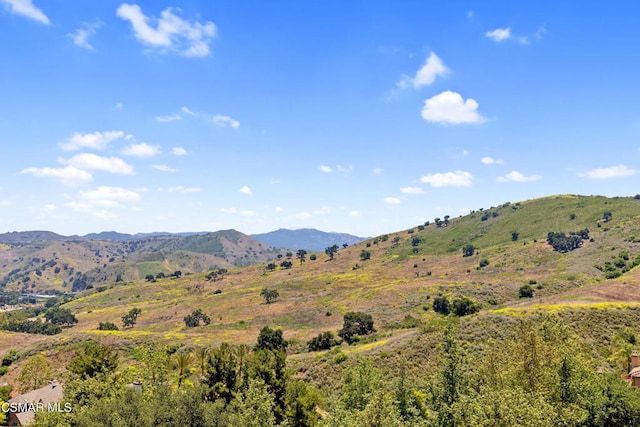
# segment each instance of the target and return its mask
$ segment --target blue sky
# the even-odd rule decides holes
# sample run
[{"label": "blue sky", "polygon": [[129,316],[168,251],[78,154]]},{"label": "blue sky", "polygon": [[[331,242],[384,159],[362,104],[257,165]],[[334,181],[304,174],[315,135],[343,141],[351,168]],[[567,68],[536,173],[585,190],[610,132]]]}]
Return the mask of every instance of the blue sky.
[{"label": "blue sky", "polygon": [[2,166],[0,170],[0,232],[45,229],[68,235],[95,232],[210,231],[233,228],[246,233],[305,227],[370,236],[401,230],[438,217],[463,215],[474,209],[561,193],[628,196],[640,193],[640,86],[639,25],[640,3],[621,1],[587,7],[583,2],[281,1],[186,1],[0,0],[0,133]]}]

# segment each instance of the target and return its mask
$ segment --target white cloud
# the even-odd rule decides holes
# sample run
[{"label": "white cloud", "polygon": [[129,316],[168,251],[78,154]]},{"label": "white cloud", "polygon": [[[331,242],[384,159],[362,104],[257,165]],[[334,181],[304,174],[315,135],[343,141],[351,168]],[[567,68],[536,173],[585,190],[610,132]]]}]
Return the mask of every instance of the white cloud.
[{"label": "white cloud", "polygon": [[57,210],[57,206],[53,204],[47,204],[44,206],[44,210],[49,212]]},{"label": "white cloud", "polygon": [[251,190],[248,186],[242,186],[238,191],[246,195],[251,195],[253,194]]},{"label": "white cloud", "polygon": [[505,183],[508,182],[517,182],[521,183],[526,182],[532,182],[541,179],[541,176],[536,175],[526,176],[520,172],[516,171],[512,171],[504,176],[497,177],[497,181]]},{"label": "white cloud", "polygon": [[497,42],[500,42],[507,39],[511,38],[511,32],[509,27],[505,27],[507,28],[498,28],[494,30],[485,32],[485,36]]},{"label": "white cloud", "polygon": [[7,200],[0,200],[0,207],[8,207],[12,206],[12,202],[11,202]]},{"label": "white cloud", "polygon": [[386,197],[382,200],[386,203],[391,204],[400,204],[401,202],[401,200],[397,198],[393,197]]},{"label": "white cloud", "polygon": [[80,196],[84,201],[88,202],[94,206],[107,207],[116,207],[120,205],[120,202],[132,202],[140,200],[140,195],[133,191],[118,187],[101,186],[93,190],[85,191],[80,191]]},{"label": "white cloud", "polygon": [[74,33],[67,34],[67,36],[71,38],[74,44],[79,47],[92,50],[93,46],[89,42],[89,37],[95,35],[96,31],[101,25],[101,23],[85,23],[82,28],[77,29]]},{"label": "white cloud", "polygon": [[173,114],[175,115],[167,116],[157,116],[155,117],[156,121],[161,122],[171,122],[175,121],[182,120],[182,117],[178,114]]},{"label": "white cloud", "polygon": [[47,25],[50,24],[49,18],[37,7],[33,4],[32,0],[0,0],[0,2],[5,4],[9,6],[9,11],[15,14],[24,16]]},{"label": "white cloud", "polygon": [[195,193],[202,192],[200,188],[193,187],[175,186],[167,189],[168,193]]},{"label": "white cloud", "polygon": [[89,172],[80,169],[74,166],[68,166],[63,168],[28,168],[21,171],[20,174],[31,174],[37,177],[51,177],[56,178],[64,185],[71,186],[75,186],[90,182],[92,180],[92,176]]},{"label": "white cloud", "polygon": [[192,115],[196,115],[196,113],[195,113],[185,106],[184,105],[181,109],[182,112],[194,116]]},{"label": "white cloud", "polygon": [[253,211],[249,210],[243,210],[239,212],[240,215],[245,216],[254,216],[257,214]]},{"label": "white cloud", "polygon": [[361,212],[356,210],[352,210],[354,211],[350,211],[348,215],[350,217],[359,217],[361,216]]},{"label": "white cloud", "polygon": [[383,173],[383,169],[381,168],[374,168],[372,172],[374,172],[372,173],[378,175]]},{"label": "white cloud", "polygon": [[466,187],[471,186],[474,178],[471,173],[458,170],[453,172],[439,173],[431,174],[421,177],[421,182],[428,184],[434,187],[443,187],[447,186]]},{"label": "white cloud", "polygon": [[331,211],[332,210],[328,207],[324,206],[319,209],[315,210],[313,213],[317,215],[325,215],[330,213]]},{"label": "white cloud", "polygon": [[312,216],[310,213],[306,212],[301,212],[296,214],[291,218],[298,220],[304,219],[308,219],[312,217]]},{"label": "white cloud", "polygon": [[491,157],[482,157],[480,161],[484,164],[488,165],[497,164],[502,164],[505,163],[501,160],[495,159]]},{"label": "white cloud", "polygon": [[282,212],[285,210],[281,207],[275,207],[275,211],[278,212]]},{"label": "white cloud", "polygon": [[422,188],[418,187],[404,187],[400,189],[401,193],[405,194],[416,195],[424,194],[424,190]]},{"label": "white cloud", "polygon": [[640,171],[628,167],[624,165],[619,165],[610,167],[594,169],[586,172],[577,174],[577,176],[589,179],[598,180],[632,176],[638,174]]},{"label": "white cloud", "polygon": [[177,172],[177,169],[169,167],[170,166],[164,165],[152,165],[151,168],[159,171],[166,172]]},{"label": "white cloud", "polygon": [[481,123],[486,120],[477,112],[478,104],[475,100],[470,98],[465,101],[459,93],[449,91],[445,91],[426,100],[422,112],[423,119],[432,122],[444,124]]},{"label": "white cloud", "polygon": [[132,144],[121,151],[122,154],[135,157],[151,157],[160,154],[161,150],[159,145],[152,145],[144,143],[136,143]]},{"label": "white cloud", "polygon": [[240,122],[231,118],[231,117],[224,115],[214,115],[212,118],[212,122],[217,126],[221,127],[225,127],[229,126],[233,128],[234,129],[238,129],[240,126]]},{"label": "white cloud", "polygon": [[223,213],[226,213],[233,214],[237,213],[237,209],[232,207],[230,208],[222,208],[219,210]]},{"label": "white cloud", "polygon": [[114,111],[118,111],[123,109],[124,107],[122,103],[119,102],[115,104],[113,108]]},{"label": "white cloud", "polygon": [[116,157],[104,157],[91,153],[82,153],[77,155],[76,155],[67,160],[63,159],[58,159],[62,163],[67,164],[76,168],[84,170],[95,170],[117,174],[134,175],[134,167],[128,164],[121,159]]},{"label": "white cloud", "polygon": [[431,52],[425,63],[416,73],[414,77],[404,76],[396,85],[402,88],[406,88],[412,86],[417,89],[421,87],[431,85],[438,76],[444,76],[448,73],[449,69],[444,65],[439,57],[435,53]]},{"label": "white cloud", "polygon": [[187,155],[187,151],[182,147],[173,147],[172,150],[172,154],[178,156],[182,156]]},{"label": "white cloud", "polygon": [[[136,37],[140,42],[153,48],[157,48],[159,52],[173,51],[188,57],[204,57],[210,54],[209,44],[216,34],[216,27],[214,23],[209,21],[203,23],[186,21],[172,12],[180,9],[168,8],[161,12],[161,19],[151,19],[143,14],[142,10],[138,5],[122,3],[117,10],[117,15],[122,19],[130,22]],[[157,21],[156,29],[149,25],[149,21]]]},{"label": "white cloud", "polygon": [[353,165],[349,165],[348,167],[344,167],[340,165],[338,165],[337,168],[338,172],[348,174],[352,172],[353,170]]},{"label": "white cloud", "polygon": [[99,150],[103,150],[112,142],[126,136],[123,131],[107,131],[105,132],[98,132],[83,134],[79,133],[75,133],[65,142],[59,144],[60,148],[65,151],[73,151],[85,148]]},{"label": "white cloud", "polygon": [[328,166],[324,165],[320,165],[322,166],[319,166],[319,170],[324,173],[330,173],[332,172],[332,168]]}]

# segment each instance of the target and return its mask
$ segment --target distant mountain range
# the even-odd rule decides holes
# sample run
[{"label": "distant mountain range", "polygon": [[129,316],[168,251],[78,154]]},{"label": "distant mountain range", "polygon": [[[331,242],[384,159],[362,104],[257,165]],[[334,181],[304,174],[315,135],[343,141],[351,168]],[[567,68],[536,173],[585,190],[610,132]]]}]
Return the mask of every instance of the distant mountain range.
[{"label": "distant mountain range", "polygon": [[350,234],[342,233],[325,232],[314,229],[299,229],[295,230],[283,229],[279,229],[272,232],[260,234],[253,234],[252,237],[266,244],[277,248],[300,249],[322,252],[328,247],[336,244],[341,247],[344,244],[352,245],[366,240],[368,238],[358,237]]}]

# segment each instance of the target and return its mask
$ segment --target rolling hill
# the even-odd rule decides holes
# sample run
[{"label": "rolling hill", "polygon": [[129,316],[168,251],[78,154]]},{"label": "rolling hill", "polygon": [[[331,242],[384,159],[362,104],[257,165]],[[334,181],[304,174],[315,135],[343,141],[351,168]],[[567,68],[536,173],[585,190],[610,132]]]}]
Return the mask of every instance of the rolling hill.
[{"label": "rolling hill", "polygon": [[268,245],[279,248],[284,248],[294,250],[303,249],[309,251],[322,252],[328,247],[334,245],[342,246],[345,244],[350,245],[364,241],[364,238],[345,233],[337,233],[325,232],[314,229],[298,229],[294,230],[284,229],[279,229],[272,232],[260,234],[255,234],[251,236]]}]

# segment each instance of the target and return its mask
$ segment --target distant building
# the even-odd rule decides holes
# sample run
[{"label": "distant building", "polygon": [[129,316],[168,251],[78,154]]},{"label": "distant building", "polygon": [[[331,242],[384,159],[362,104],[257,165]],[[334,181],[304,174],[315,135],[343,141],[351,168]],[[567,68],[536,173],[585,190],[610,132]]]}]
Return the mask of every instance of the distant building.
[{"label": "distant building", "polygon": [[32,423],[35,419],[35,411],[41,411],[60,410],[59,405],[63,397],[63,387],[56,381],[50,381],[48,385],[42,388],[34,390],[24,394],[19,394],[7,402],[9,410],[7,421],[7,426],[26,426]]}]

